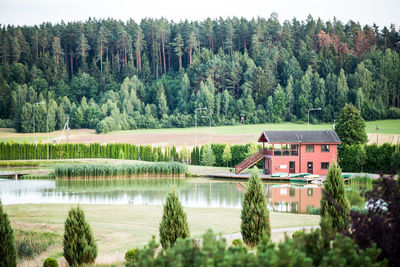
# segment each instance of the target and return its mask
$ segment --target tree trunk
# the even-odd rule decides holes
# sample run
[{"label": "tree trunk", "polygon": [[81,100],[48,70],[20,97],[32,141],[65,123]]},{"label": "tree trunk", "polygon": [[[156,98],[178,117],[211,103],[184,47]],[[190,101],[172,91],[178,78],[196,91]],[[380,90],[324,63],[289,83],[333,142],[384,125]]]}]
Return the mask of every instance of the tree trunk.
[{"label": "tree trunk", "polygon": [[101,41],[100,46],[100,60],[101,74],[102,76],[102,67],[103,63],[102,65],[103,51],[103,44]]},{"label": "tree trunk", "polygon": [[71,43],[70,46],[70,63],[71,77],[73,76],[73,57],[71,47]]},{"label": "tree trunk", "polygon": [[165,51],[165,45],[164,34],[162,34],[162,47],[163,59],[164,73],[166,73],[166,66]]}]

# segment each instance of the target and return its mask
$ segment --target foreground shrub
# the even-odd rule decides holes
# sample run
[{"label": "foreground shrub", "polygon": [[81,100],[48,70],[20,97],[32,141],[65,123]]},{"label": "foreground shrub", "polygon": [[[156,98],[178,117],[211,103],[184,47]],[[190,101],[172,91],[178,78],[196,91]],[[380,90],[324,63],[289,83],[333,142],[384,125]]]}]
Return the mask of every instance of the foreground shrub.
[{"label": "foreground shrub", "polygon": [[89,264],[94,262],[97,256],[97,246],[94,240],[92,232],[88,223],[86,222],[83,210],[79,206],[76,208],[71,208],[71,209],[65,222],[65,226],[63,246],[64,246],[64,256],[70,266],[78,266],[84,263],[88,263]]},{"label": "foreground shrub", "polygon": [[247,246],[254,247],[264,238],[269,239],[271,234],[269,214],[266,203],[266,198],[264,194],[264,187],[257,173],[258,168],[254,168],[251,176],[249,180],[248,186],[246,191],[242,205],[241,220],[241,231],[242,237],[244,242]]},{"label": "foreground shrub", "polygon": [[25,230],[20,230],[18,229],[14,232],[15,236],[15,242],[17,247],[18,253],[18,258],[32,258],[46,250],[49,247],[54,244],[59,242],[61,238],[58,234],[53,233],[49,232],[41,232]]},{"label": "foreground shrub", "polygon": [[135,262],[136,262],[136,258],[137,250],[135,249],[131,249],[127,251],[124,258],[125,258],[126,262],[126,266],[134,266]]},{"label": "foreground shrub", "polygon": [[7,213],[4,212],[2,204],[0,199],[0,266],[11,266],[9,267],[17,266],[17,253],[16,246],[14,240],[14,233],[9,221]]},{"label": "foreground shrub", "polygon": [[186,215],[180,202],[177,194],[174,190],[168,194],[166,200],[164,207],[162,218],[159,229],[160,239],[163,249],[167,248],[172,247],[175,242],[178,238],[185,238],[190,236],[189,226],[188,225]]},{"label": "foreground shrub", "polygon": [[351,227],[347,234],[354,239],[360,248],[365,249],[372,248],[374,243],[382,250],[379,259],[388,258],[390,266],[400,266],[400,195],[400,191],[396,181],[392,178],[382,178],[375,184],[374,182],[372,191],[367,192],[366,196],[368,200],[367,211],[361,212],[351,212]]},{"label": "foreground shrub", "polygon": [[58,263],[57,260],[51,257],[48,258],[47,257],[43,264],[43,267],[58,267]]},{"label": "foreground shrub", "polygon": [[326,239],[325,230],[318,229],[317,231],[309,233],[298,239],[291,239],[287,237],[284,241],[279,243],[278,245],[270,243],[265,239],[259,244],[256,253],[251,252],[249,253],[245,247],[232,247],[226,248],[226,242],[224,238],[217,238],[211,230],[207,231],[203,238],[203,246],[191,238],[183,239],[177,239],[176,243],[170,248],[160,251],[154,237],[144,249],[138,249],[136,257],[137,261],[135,266],[195,266],[297,266],[302,266],[306,267],[311,266],[385,266],[386,262],[377,260],[380,251],[374,246],[367,250],[360,250],[351,239],[340,234],[332,237],[333,239]]},{"label": "foreground shrub", "polygon": [[333,225],[339,232],[346,229],[348,225],[350,207],[347,199],[345,194],[344,183],[340,168],[336,162],[333,162],[329,168],[326,180],[324,184],[320,211],[322,217],[329,217]]}]

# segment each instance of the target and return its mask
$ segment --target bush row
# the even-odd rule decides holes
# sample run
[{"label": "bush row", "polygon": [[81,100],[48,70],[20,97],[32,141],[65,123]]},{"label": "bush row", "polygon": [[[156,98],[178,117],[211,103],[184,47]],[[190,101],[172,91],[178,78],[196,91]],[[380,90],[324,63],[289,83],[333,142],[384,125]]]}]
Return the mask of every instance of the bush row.
[{"label": "bush row", "polygon": [[40,143],[36,145],[24,143],[2,143],[0,145],[0,160],[20,160],[43,159],[47,159],[47,146],[49,150],[49,159],[97,158],[127,159],[132,160],[157,161],[170,161],[179,159],[178,153],[175,147],[167,147],[163,149],[160,147],[153,147],[150,145],[138,145],[122,143],[111,143],[103,145],[98,143],[84,144],[79,143],[59,144],[44,144]]},{"label": "bush row", "polygon": [[340,166],[344,172],[358,172],[375,173],[380,172],[389,174],[390,173],[397,173],[400,169],[400,145],[394,145],[386,143],[379,146],[377,144],[365,145],[340,145],[338,148],[338,157]]}]

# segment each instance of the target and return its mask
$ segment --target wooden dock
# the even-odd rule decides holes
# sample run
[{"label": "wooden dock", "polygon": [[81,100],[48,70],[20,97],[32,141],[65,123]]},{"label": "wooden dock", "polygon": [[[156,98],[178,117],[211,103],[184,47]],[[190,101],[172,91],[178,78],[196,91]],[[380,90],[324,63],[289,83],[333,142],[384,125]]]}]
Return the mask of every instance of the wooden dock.
[{"label": "wooden dock", "polygon": [[6,171],[0,171],[0,177],[11,177],[15,180],[18,180],[19,177],[28,174],[23,172]]},{"label": "wooden dock", "polygon": [[[208,177],[217,178],[219,179],[246,180],[250,178],[251,174],[244,174],[226,173],[218,173],[214,174],[208,175]],[[300,179],[305,181],[307,179],[303,178],[283,177],[272,177],[271,175],[259,174],[260,179],[266,181],[283,181],[287,182],[294,181],[299,182],[299,178]]]},{"label": "wooden dock", "polygon": [[[259,174],[260,179],[264,181],[269,181],[290,182],[299,182],[310,183],[318,185],[322,185],[325,181],[326,177],[322,176],[313,178],[303,177],[272,177],[271,175]],[[224,173],[217,173],[215,174],[207,175],[207,177],[209,177],[221,179],[244,180],[246,180],[250,178],[251,174],[246,174]],[[344,178],[344,183],[348,183],[349,178]]]}]

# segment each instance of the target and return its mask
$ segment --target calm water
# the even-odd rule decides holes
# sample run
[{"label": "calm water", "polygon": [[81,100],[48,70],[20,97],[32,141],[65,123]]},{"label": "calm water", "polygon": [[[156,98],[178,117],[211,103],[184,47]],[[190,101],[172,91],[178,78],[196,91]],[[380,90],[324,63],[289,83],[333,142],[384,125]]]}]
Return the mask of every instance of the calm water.
[{"label": "calm water", "polygon": [[[192,179],[188,180],[176,179],[143,179],[87,181],[77,180],[72,181],[56,180],[18,180],[0,179],[0,197],[3,204],[48,203],[71,203],[94,204],[124,204],[147,205],[161,205],[165,200],[167,194],[174,186],[178,192],[183,206],[192,207],[208,207],[241,208],[246,186],[246,182],[227,181],[202,179]],[[297,186],[286,184],[265,184],[265,193],[269,208],[276,211],[299,213],[304,213],[311,207],[318,208],[321,196],[321,188],[316,186]]]}]

